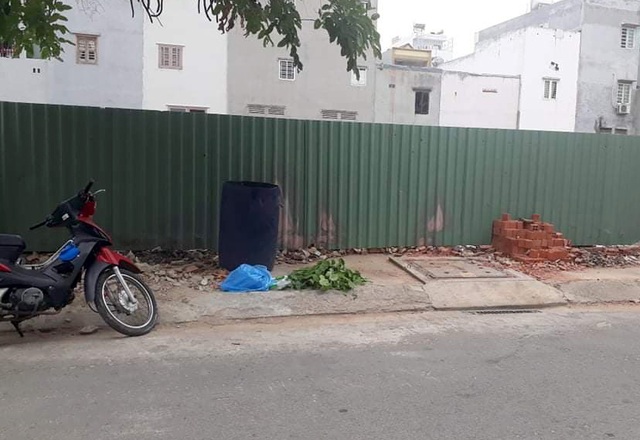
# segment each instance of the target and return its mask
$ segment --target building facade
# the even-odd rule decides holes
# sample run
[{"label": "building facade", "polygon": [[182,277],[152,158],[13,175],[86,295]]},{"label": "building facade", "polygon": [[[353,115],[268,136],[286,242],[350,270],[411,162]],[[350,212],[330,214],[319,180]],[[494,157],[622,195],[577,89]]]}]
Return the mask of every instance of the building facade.
[{"label": "building facade", "polygon": [[[564,113],[574,112],[574,131],[591,133],[640,134],[640,116],[637,110],[640,103],[636,92],[638,84],[638,72],[640,68],[640,42],[638,38],[640,22],[640,2],[628,0],[564,0],[551,4],[538,1],[530,13],[481,31],[478,35],[476,56],[480,58],[483,47],[495,45],[495,41],[503,41],[518,32],[533,32],[534,28],[545,29],[545,33],[553,33],[564,40],[571,39],[571,43],[561,43],[566,47],[559,52],[569,57],[570,46],[576,44],[579,32],[576,103],[566,103],[571,109],[562,107],[555,110]],[[571,81],[568,77],[557,82],[557,102],[565,98],[565,85]],[[520,73],[523,77],[523,89],[525,76],[535,75],[531,67],[525,66],[523,61],[523,69]],[[564,76],[566,61],[556,61],[559,74]],[[546,96],[547,87],[553,92],[554,83],[543,84],[542,93]],[[464,63],[454,61],[451,65],[458,70]],[[554,80],[556,76],[552,71],[548,78]]]},{"label": "building facade", "polygon": [[[373,118],[375,79],[375,58],[371,55],[359,64],[360,78],[346,71],[346,59],[340,55],[340,48],[334,44],[330,44],[326,32],[314,30],[313,20],[322,4],[323,0],[310,0],[297,3],[302,20],[300,57],[304,67],[301,72],[297,72],[286,50],[275,47],[266,47],[255,38],[246,38],[239,29],[228,34],[228,79],[227,83],[229,114],[286,117],[301,119],[320,119],[371,122]],[[371,14],[377,9],[377,1],[370,1]]]},{"label": "building facade", "polygon": [[575,131],[580,43],[580,33],[555,29],[535,27],[527,27],[495,35],[490,38],[484,38],[477,43],[474,53],[444,64],[442,69],[472,72],[478,74],[498,74],[519,76],[521,86],[518,113],[517,128],[530,130]]},{"label": "building facade", "polygon": [[161,21],[150,23],[141,9],[132,18],[128,3],[103,8],[97,3],[78,1],[67,14],[70,44],[65,44],[62,61],[54,60],[28,59],[25,54],[15,59],[11,50],[5,47],[0,53],[0,100],[69,105],[181,111],[205,111],[224,114],[227,110],[226,82],[227,66],[227,36],[223,35],[188,2],[166,2]]},{"label": "building facade", "polygon": [[[564,0],[553,3],[535,0],[530,13],[479,32],[474,54],[433,67],[435,58],[445,58],[452,45],[444,34],[415,29],[410,42],[400,41],[379,62],[372,57],[360,62],[359,77],[346,71],[346,63],[337,45],[331,45],[325,32],[313,30],[313,19],[323,0],[297,2],[303,19],[301,57],[305,68],[298,73],[286,50],[264,46],[254,38],[245,38],[240,29],[223,34],[189,3],[167,3],[161,22],[150,23],[140,10],[132,19],[127,4],[102,9],[98,3],[78,1],[69,14],[70,37],[76,45],[66,45],[62,62],[12,57],[10,48],[0,47],[0,100],[58,104],[305,119],[611,133],[620,134],[640,134],[639,96],[636,92],[640,60],[639,50],[640,2],[628,0]],[[377,1],[370,1],[371,13],[376,12]]]}]

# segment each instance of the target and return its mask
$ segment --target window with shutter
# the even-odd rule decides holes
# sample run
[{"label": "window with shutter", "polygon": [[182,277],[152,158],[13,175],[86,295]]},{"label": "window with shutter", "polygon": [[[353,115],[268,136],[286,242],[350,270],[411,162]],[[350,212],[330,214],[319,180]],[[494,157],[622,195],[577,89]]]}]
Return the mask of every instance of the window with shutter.
[{"label": "window with shutter", "polygon": [[621,48],[629,49],[633,49],[635,46],[636,28],[632,26],[623,26],[621,30]]},{"label": "window with shutter", "polygon": [[543,95],[545,100],[556,100],[557,98],[558,86],[559,80],[555,79],[544,79],[544,91]]},{"label": "window with shutter", "polygon": [[617,98],[617,104],[631,104],[631,84],[632,83],[628,82],[618,81]]},{"label": "window with shutter", "polygon": [[76,35],[76,62],[79,64],[97,64],[98,58],[97,36],[85,35]]},{"label": "window with shutter", "polygon": [[158,64],[159,68],[165,69],[169,69],[180,70],[183,68],[183,46],[159,44],[159,59]]}]

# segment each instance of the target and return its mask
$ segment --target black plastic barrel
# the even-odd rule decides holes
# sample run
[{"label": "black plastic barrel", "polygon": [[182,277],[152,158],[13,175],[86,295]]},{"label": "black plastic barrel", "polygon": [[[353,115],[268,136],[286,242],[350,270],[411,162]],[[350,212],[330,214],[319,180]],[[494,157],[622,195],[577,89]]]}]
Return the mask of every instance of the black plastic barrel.
[{"label": "black plastic barrel", "polygon": [[219,235],[219,260],[221,267],[232,271],[242,264],[263,265],[272,271],[277,253],[279,222],[280,196],[280,188],[274,184],[255,182],[225,182],[222,190]]}]

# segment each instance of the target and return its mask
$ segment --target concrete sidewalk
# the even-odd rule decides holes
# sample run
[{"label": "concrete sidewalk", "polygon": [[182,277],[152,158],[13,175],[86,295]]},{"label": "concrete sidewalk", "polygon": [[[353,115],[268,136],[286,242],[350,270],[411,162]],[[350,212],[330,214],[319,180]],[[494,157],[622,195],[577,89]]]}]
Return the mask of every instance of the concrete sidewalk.
[{"label": "concrete sidewalk", "polygon": [[[565,305],[567,301],[558,289],[516,272],[506,270],[497,278],[480,278],[462,271],[459,277],[448,275],[443,279],[427,277],[418,278],[390,261],[387,255],[362,255],[345,258],[348,267],[360,271],[369,282],[349,293],[302,291],[274,291],[263,293],[230,294],[217,291],[202,291],[185,287],[174,287],[165,291],[160,289],[156,291],[160,312],[161,323],[174,325],[183,323],[198,322],[221,324],[238,320],[319,315],[379,313],[442,310],[459,310],[535,308]],[[84,305],[81,294],[75,304],[58,315],[38,318],[24,325],[25,329],[38,329],[46,331],[52,329],[67,328],[74,329],[89,325],[103,327],[101,319]],[[424,258],[428,264],[436,263],[441,273],[459,270],[460,265],[469,261],[459,258],[448,258],[442,259]],[[281,275],[289,273],[300,266],[280,265],[274,269],[274,275]],[[411,264],[417,265],[421,260],[414,257]],[[483,271],[483,266],[475,264]]]},{"label": "concrete sidewalk", "polygon": [[[575,272],[563,272],[556,274],[552,280],[542,282],[515,271],[495,268],[479,259],[416,257],[401,258],[394,265],[386,255],[346,256],[347,266],[360,271],[369,282],[350,293],[302,291],[274,291],[262,293],[230,294],[212,290],[202,291],[185,287],[174,287],[167,290],[158,289],[156,293],[159,304],[161,323],[174,325],[193,322],[222,324],[239,320],[320,315],[379,313],[442,310],[531,309],[575,304],[619,302],[640,302],[640,267],[620,269],[594,269]],[[24,324],[25,329],[37,329],[44,332],[60,329],[78,329],[84,326],[105,326],[100,317],[87,308],[80,293],[75,304],[64,310],[60,315],[41,317]],[[278,265],[274,271],[275,276],[286,274],[301,266]],[[7,324],[0,330],[12,330]]]},{"label": "concrete sidewalk", "polygon": [[576,272],[563,272],[549,282],[562,293],[570,303],[581,304],[610,303],[640,303],[640,267],[628,267],[626,268],[606,268],[588,269]]}]

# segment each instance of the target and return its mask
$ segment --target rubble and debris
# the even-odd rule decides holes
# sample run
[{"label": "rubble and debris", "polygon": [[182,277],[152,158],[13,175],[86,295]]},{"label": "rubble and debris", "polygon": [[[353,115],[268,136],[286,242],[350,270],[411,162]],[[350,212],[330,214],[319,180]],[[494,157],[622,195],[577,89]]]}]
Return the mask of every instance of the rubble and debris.
[{"label": "rubble and debris", "polygon": [[[279,251],[276,262],[280,264],[303,265],[314,264],[328,259],[339,258],[349,255],[384,254],[392,256],[457,257],[480,259],[488,265],[520,271],[530,276],[540,279],[552,277],[554,273],[566,271],[576,271],[588,268],[603,268],[624,267],[640,265],[640,244],[632,246],[599,246],[575,248],[567,248],[567,258],[561,261],[518,261],[500,253],[490,245],[462,245],[453,247],[437,246],[395,247],[367,249],[363,248],[347,250],[327,250],[315,245],[303,249]],[[158,247],[147,251],[122,252],[131,257],[143,271],[145,279],[153,290],[159,293],[168,292],[175,288],[186,288],[206,292],[217,289],[226,278],[229,272],[219,267],[217,254],[212,251],[200,249],[196,250],[169,251]],[[45,262],[52,253],[32,253],[23,257],[26,264],[35,264]]]},{"label": "rubble and debris", "polygon": [[80,335],[90,335],[95,333],[98,332],[99,328],[97,326],[91,325],[90,325],[83,327],[79,332]]}]

